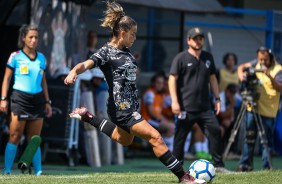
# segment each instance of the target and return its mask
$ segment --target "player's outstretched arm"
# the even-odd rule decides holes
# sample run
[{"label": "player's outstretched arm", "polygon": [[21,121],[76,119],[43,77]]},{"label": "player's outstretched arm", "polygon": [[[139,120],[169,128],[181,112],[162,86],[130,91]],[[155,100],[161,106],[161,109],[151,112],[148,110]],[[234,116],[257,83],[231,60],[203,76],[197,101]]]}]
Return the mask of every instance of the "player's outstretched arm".
[{"label": "player's outstretched arm", "polygon": [[94,65],[94,61],[89,59],[90,60],[87,60],[83,62],[78,64],[70,71],[68,75],[65,79],[64,82],[66,85],[73,84],[76,80],[78,75],[93,67]]}]

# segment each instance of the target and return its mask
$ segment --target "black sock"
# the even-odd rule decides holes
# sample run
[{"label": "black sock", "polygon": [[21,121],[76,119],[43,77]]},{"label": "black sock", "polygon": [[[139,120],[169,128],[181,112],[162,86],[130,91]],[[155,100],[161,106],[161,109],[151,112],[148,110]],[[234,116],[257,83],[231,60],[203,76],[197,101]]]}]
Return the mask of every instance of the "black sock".
[{"label": "black sock", "polygon": [[104,133],[111,138],[113,132],[116,126],[115,124],[104,118],[100,118],[91,114],[92,113],[87,112],[85,117],[84,115],[81,120],[84,122],[88,123],[93,126],[97,128],[100,131]]},{"label": "black sock", "polygon": [[181,178],[185,173],[183,168],[180,162],[174,157],[170,151],[168,151],[165,153],[160,157],[159,158],[160,161],[167,167],[179,178]]}]

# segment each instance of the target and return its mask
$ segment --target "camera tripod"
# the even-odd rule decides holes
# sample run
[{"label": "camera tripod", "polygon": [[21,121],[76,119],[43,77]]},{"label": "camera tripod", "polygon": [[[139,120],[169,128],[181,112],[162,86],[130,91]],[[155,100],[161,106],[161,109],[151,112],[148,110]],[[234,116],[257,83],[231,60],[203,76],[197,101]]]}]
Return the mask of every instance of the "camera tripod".
[{"label": "camera tripod", "polygon": [[272,169],[272,167],[270,155],[268,145],[268,143],[263,125],[260,115],[256,114],[254,107],[256,105],[253,101],[253,97],[251,96],[245,91],[246,92],[242,92],[243,99],[242,104],[240,108],[240,110],[238,114],[237,119],[231,132],[230,139],[229,137],[228,143],[223,155],[223,159],[225,159],[226,158],[228,154],[232,144],[234,141],[239,129],[242,122],[243,118],[246,114],[246,111],[250,109],[254,117],[254,120],[257,128],[258,134],[260,138],[260,142],[264,147],[265,150],[267,154],[267,158],[269,165],[270,169]]}]

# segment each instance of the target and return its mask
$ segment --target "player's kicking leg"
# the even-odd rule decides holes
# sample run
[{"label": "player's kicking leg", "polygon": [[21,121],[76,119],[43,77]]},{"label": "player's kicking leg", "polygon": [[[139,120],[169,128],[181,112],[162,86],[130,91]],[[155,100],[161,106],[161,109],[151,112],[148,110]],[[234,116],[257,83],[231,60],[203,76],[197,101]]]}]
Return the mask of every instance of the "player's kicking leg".
[{"label": "player's kicking leg", "polygon": [[[76,108],[73,112],[69,114],[71,118],[76,118],[82,121],[90,124],[95,127],[100,131],[104,133],[110,137],[112,139],[124,145],[124,141],[125,139],[118,139],[114,137],[117,137],[112,135],[114,131],[118,133],[117,129],[121,130],[121,128],[117,128],[115,124],[111,122],[106,119],[100,118],[91,114],[85,107],[81,107],[83,108]],[[189,175],[189,171],[184,172],[184,171],[178,160],[168,151],[167,152],[159,157],[160,160],[178,177],[180,183],[192,184],[196,182],[194,182],[194,178]],[[129,143],[125,143],[127,145],[132,142],[133,136],[134,135],[130,134],[123,130],[122,134],[126,133],[125,137],[126,137],[127,133],[129,137],[132,138]],[[170,168],[174,168],[175,166],[175,170],[174,170]],[[141,137],[143,137],[142,134]]]}]

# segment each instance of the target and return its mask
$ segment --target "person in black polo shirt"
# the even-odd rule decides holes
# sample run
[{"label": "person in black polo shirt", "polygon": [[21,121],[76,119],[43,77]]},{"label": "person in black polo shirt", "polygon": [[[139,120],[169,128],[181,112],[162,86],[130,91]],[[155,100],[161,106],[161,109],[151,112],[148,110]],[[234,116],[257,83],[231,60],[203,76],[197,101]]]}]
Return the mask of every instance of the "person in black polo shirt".
[{"label": "person in black polo shirt", "polygon": [[[169,89],[172,100],[172,112],[178,116],[174,141],[174,147],[173,152],[177,159],[183,161],[184,153],[184,147],[185,139],[196,121],[208,138],[210,146],[210,151],[212,155],[215,167],[217,167],[217,172],[228,172],[228,170],[224,168],[224,164],[222,160],[222,147],[220,127],[215,114],[217,115],[220,111],[220,101],[218,87],[218,83],[216,77],[216,69],[212,54],[201,50],[204,44],[204,33],[199,27],[189,29],[187,37],[188,49],[176,55],[171,65],[169,80]],[[211,106],[209,94],[210,90],[209,85],[216,99],[216,102],[214,110]]]}]

